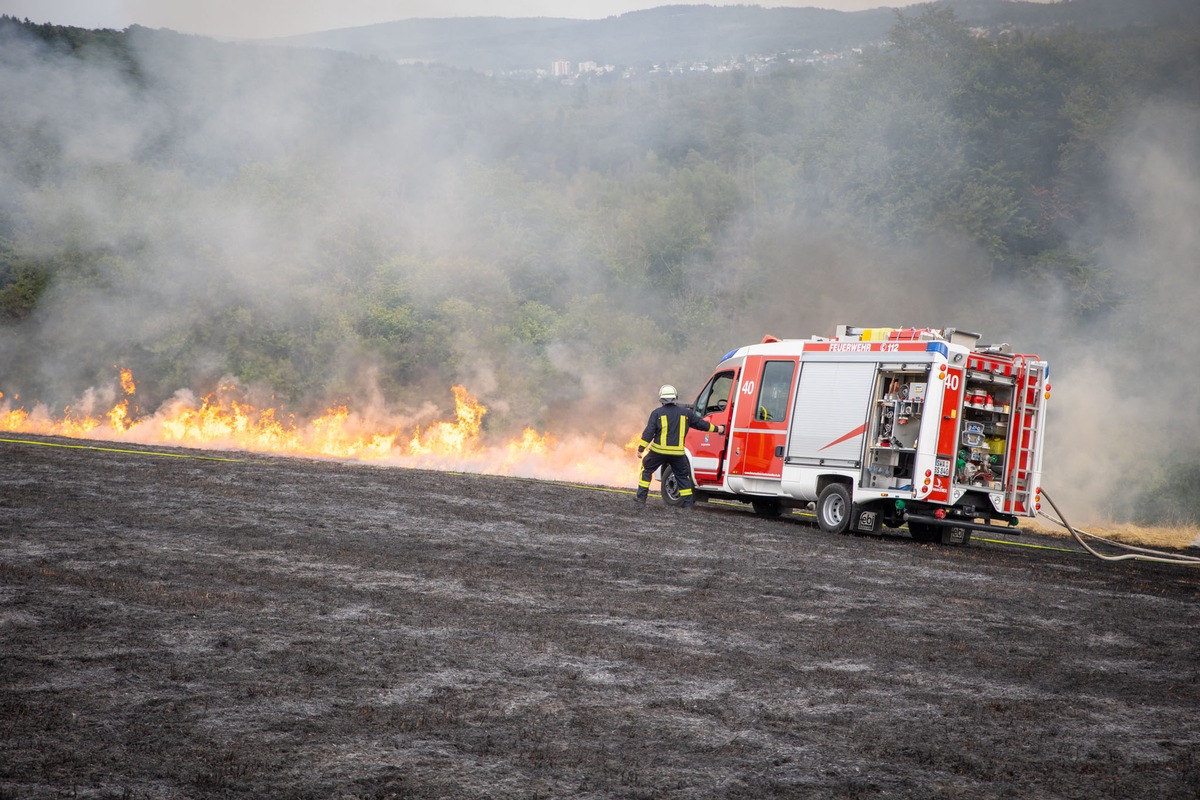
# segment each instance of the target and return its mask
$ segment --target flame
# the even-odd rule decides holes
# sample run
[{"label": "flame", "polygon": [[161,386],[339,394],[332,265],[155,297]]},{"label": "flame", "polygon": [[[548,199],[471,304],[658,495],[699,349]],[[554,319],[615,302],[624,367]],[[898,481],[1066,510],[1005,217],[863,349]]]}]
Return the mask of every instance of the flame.
[{"label": "flame", "polygon": [[121,389],[128,395],[132,395],[136,393],[136,387],[132,375],[132,371],[127,368],[119,368]]},{"label": "flame", "polygon": [[409,443],[409,450],[412,455],[457,455],[467,452],[478,444],[478,436],[483,417],[488,409],[471,398],[464,387],[456,386],[451,388],[455,396],[456,422],[439,422],[428,428],[423,436],[418,427]]},{"label": "flame", "polygon": [[106,415],[109,420],[110,424],[114,430],[123,430],[128,428],[131,422],[128,418],[128,399],[122,401],[112,408]]},{"label": "flame", "polygon": [[0,430],[7,431],[24,431],[29,417],[28,412],[23,408],[8,410],[0,420]]},{"label": "flame", "polygon": [[[142,413],[137,404],[136,387],[131,369],[118,367],[118,386],[89,390],[78,403],[56,414],[44,405],[16,406],[19,395],[0,395],[0,431],[299,456],[350,459],[400,466],[500,474],[626,487],[636,482],[636,461],[631,456],[640,438],[636,435],[623,447],[607,442],[607,436],[555,436],[527,426],[519,436],[503,439],[486,433],[483,421],[489,410],[462,385],[452,387],[455,411],[451,419],[430,419],[429,409],[414,414],[375,409],[363,414],[343,405],[333,406],[315,418],[303,419],[276,407],[259,407],[246,399],[244,391],[236,383],[224,384],[200,399],[183,389],[152,413]],[[104,405],[103,397],[110,398],[108,411],[91,413],[87,410]]]}]

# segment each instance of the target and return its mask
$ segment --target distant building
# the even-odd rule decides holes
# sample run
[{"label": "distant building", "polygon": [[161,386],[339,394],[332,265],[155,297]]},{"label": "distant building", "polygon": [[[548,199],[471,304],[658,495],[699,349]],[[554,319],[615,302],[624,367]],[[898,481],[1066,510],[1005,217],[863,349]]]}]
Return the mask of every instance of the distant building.
[{"label": "distant building", "polygon": [[581,74],[589,73],[597,71],[599,65],[594,61],[585,61],[578,64],[578,72]]},{"label": "distant building", "polygon": [[571,62],[564,60],[558,60],[553,62],[551,72],[554,77],[566,77],[572,75],[572,67]]}]

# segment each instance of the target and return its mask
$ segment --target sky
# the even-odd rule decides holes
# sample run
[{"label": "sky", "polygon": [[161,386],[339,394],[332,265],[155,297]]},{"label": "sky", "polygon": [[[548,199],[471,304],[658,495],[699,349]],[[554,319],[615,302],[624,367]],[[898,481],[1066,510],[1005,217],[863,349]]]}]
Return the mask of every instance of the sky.
[{"label": "sky", "polygon": [[[520,17],[550,16],[583,19],[598,19],[642,9],[681,3],[677,0],[445,0],[259,0],[0,0],[0,13],[35,22],[90,28],[123,29],[133,24],[222,38],[267,38],[373,24],[411,18],[485,16]],[[914,4],[913,0],[768,0],[756,4],[766,7],[817,7],[848,11],[882,7],[901,7]],[[708,0],[707,5],[748,5],[756,3]]]}]

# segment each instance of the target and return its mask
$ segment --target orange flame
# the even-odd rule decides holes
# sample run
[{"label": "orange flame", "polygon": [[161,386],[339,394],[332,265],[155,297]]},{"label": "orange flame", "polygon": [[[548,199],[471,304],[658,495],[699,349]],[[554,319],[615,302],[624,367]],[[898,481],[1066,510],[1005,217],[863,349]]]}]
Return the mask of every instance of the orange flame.
[{"label": "orange flame", "polygon": [[7,431],[23,431],[25,430],[29,415],[24,408],[8,410],[0,420],[0,430]]},{"label": "orange flame", "polygon": [[315,419],[297,420],[295,416],[272,407],[258,408],[246,401],[238,385],[223,385],[198,401],[184,389],[151,414],[141,414],[136,404],[136,388],[131,370],[118,367],[121,397],[114,388],[90,390],[77,405],[86,409],[102,404],[100,397],[119,397],[106,412],[91,414],[67,407],[57,416],[41,403],[29,409],[0,394],[0,431],[304,456],[352,459],[413,467],[457,470],[623,486],[636,482],[636,462],[629,456],[638,443],[638,435],[623,447],[607,442],[605,437],[556,437],[528,427],[510,441],[487,435],[482,423],[489,410],[462,386],[452,386],[455,409],[453,419],[426,421],[429,411],[414,415],[375,410],[368,414],[357,413],[343,405],[331,407]]},{"label": "orange flame", "polygon": [[478,444],[477,440],[483,417],[488,409],[471,398],[464,387],[456,386],[452,388],[455,396],[456,418],[455,423],[439,422],[428,428],[423,436],[418,428],[409,444],[409,450],[412,455],[456,455],[464,453]]},{"label": "orange flame", "polygon": [[105,414],[110,422],[110,424],[114,430],[123,430],[128,428],[131,422],[128,418],[128,400],[124,399]]},{"label": "orange flame", "polygon": [[133,379],[131,370],[127,368],[118,368],[120,375],[120,382],[122,390],[128,395],[133,395],[136,391],[136,387]]}]

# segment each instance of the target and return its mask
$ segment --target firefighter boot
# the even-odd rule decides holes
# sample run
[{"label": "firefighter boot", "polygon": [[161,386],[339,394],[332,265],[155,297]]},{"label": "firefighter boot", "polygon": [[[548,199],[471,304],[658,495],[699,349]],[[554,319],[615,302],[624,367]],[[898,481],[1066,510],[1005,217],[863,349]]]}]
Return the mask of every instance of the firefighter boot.
[{"label": "firefighter boot", "polygon": [[690,511],[694,509],[695,503],[695,498],[692,490],[689,486],[680,490],[680,501],[679,508],[683,511]]}]

